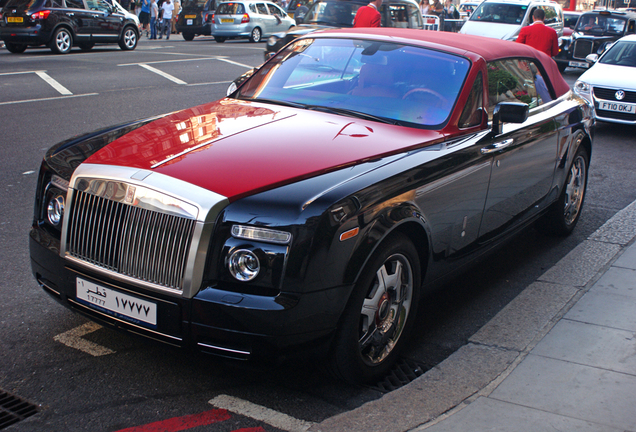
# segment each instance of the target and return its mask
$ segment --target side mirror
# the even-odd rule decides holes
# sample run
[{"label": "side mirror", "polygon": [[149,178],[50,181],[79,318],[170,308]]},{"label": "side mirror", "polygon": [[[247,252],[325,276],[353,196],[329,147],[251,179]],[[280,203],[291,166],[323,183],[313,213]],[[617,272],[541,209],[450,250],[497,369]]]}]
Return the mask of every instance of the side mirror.
[{"label": "side mirror", "polygon": [[589,64],[593,64],[597,62],[599,57],[598,54],[588,54],[585,59]]},{"label": "side mirror", "polygon": [[529,109],[529,105],[519,102],[501,102],[496,105],[493,112],[492,129],[493,135],[499,135],[501,132],[501,123],[505,122],[510,123],[522,123],[526,121],[528,117]]}]

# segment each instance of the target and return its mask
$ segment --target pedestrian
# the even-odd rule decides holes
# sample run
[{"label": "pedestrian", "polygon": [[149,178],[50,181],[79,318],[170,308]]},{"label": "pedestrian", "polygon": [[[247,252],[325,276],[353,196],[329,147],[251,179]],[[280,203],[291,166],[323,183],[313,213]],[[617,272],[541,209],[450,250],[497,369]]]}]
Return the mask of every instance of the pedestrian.
[{"label": "pedestrian", "polygon": [[363,6],[359,8],[354,18],[353,27],[380,27],[381,23],[381,15],[379,11],[382,5],[383,0],[372,0],[367,6]]},{"label": "pedestrian", "polygon": [[172,16],[172,33],[177,34],[178,34],[177,28],[176,27],[178,19],[178,17],[181,8],[179,0],[173,0],[174,6],[174,10]]},{"label": "pedestrian", "polygon": [[521,29],[516,42],[526,44],[547,54],[548,56],[553,57],[557,55],[559,51],[558,40],[558,36],[555,30],[544,24],[545,14],[544,10],[538,7],[532,13],[533,23]]},{"label": "pedestrian", "polygon": [[157,0],[153,0],[151,1],[150,10],[151,10],[150,15],[150,33],[151,31],[150,39],[157,39],[157,19],[159,15],[159,11],[157,3]]},{"label": "pedestrian", "polygon": [[141,26],[141,34],[145,33],[146,37],[149,37],[149,31],[150,7],[150,0],[141,0],[141,9],[139,14],[139,18]]},{"label": "pedestrian", "polygon": [[459,12],[452,2],[452,0],[446,0],[443,14],[444,24],[444,31],[450,31],[448,32],[454,31],[453,24],[450,20],[454,20],[459,19]]},{"label": "pedestrian", "polygon": [[174,5],[172,4],[171,0],[165,0],[161,7],[162,18],[163,24],[158,39],[162,39],[163,34],[166,33],[166,39],[169,39],[171,31],[171,24],[172,14],[174,9]]},{"label": "pedestrian", "polygon": [[429,14],[429,10],[430,6],[429,0],[420,0],[419,7],[420,7],[420,11],[423,16]]}]

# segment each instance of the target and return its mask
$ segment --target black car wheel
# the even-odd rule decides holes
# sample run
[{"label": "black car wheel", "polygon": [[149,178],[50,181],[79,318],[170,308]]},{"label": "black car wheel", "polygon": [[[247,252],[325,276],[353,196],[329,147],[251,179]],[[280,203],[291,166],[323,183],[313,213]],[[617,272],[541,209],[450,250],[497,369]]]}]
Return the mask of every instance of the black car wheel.
[{"label": "black car wheel", "polygon": [[214,38],[217,43],[224,43],[226,40],[226,38],[224,37],[215,36]]},{"label": "black car wheel", "polygon": [[566,181],[557,202],[555,202],[544,216],[538,221],[537,226],[540,230],[548,234],[560,236],[569,235],[574,229],[580,217],[586,191],[589,162],[589,155],[587,151],[581,144],[584,135],[578,134],[575,145],[579,146],[569,170]]},{"label": "black car wheel", "polygon": [[557,62],[557,65],[560,72],[562,73],[564,72],[568,65],[569,64],[565,63]]},{"label": "black car wheel", "polygon": [[83,51],[89,51],[93,48],[95,44],[93,43],[84,42],[82,43],[78,43],[79,48]]},{"label": "black car wheel", "polygon": [[183,35],[184,40],[188,41],[192,41],[194,39],[195,35],[192,33],[185,33],[185,32],[181,34]]},{"label": "black car wheel", "polygon": [[262,33],[260,28],[259,27],[255,27],[252,31],[250,35],[250,41],[256,43],[260,42],[262,37]]},{"label": "black car wheel", "polygon": [[403,234],[397,233],[392,235],[374,252],[360,278],[345,309],[336,337],[330,358],[329,371],[339,379],[359,383],[379,380],[395,362],[399,352],[407,338],[414,321],[419,295],[421,271],[418,253],[411,241]]},{"label": "black car wheel", "polygon": [[73,37],[70,31],[66,28],[63,27],[56,30],[51,41],[49,46],[52,52],[59,54],[65,54],[69,53],[73,45]]},{"label": "black car wheel", "polygon": [[5,45],[8,51],[12,53],[22,53],[26,50],[27,46],[26,44],[14,43],[9,42],[5,42]]},{"label": "black car wheel", "polygon": [[119,42],[119,45],[122,50],[134,50],[137,45],[139,37],[138,33],[134,30],[132,26],[129,26],[124,29]]}]

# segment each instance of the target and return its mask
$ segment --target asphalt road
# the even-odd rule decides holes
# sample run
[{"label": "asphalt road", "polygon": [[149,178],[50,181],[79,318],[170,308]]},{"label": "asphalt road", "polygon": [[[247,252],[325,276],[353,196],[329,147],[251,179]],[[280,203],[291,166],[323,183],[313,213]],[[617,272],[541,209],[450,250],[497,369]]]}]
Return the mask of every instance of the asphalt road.
[{"label": "asphalt road", "polygon": [[[38,413],[6,429],[13,431],[116,431],[157,422],[168,431],[173,418],[198,431],[257,431],[302,430],[310,421],[315,423],[382,395],[378,388],[349,386],[330,380],[317,371],[318,366],[309,362],[267,367],[239,364],[165,347],[132,336],[97,327],[53,301],[37,285],[30,272],[27,235],[30,224],[35,183],[40,160],[48,147],[69,137],[133,118],[148,117],[222,98],[230,81],[251,67],[260,64],[264,45],[244,42],[217,44],[209,38],[198,38],[190,43],[175,35],[168,41],[142,41],[134,52],[121,52],[116,45],[99,47],[88,53],[77,51],[65,56],[52,55],[48,49],[30,50],[17,56],[4,50],[0,52],[0,257],[4,276],[0,282],[0,388],[38,405]],[[522,290],[622,208],[636,199],[636,143],[633,126],[599,125],[590,167],[589,187],[582,218],[573,235],[564,239],[547,238],[530,229],[504,248],[423,301],[415,336],[405,357],[425,370],[450,355]],[[572,84],[580,72],[567,70],[565,77]],[[231,406],[242,415],[219,410]]]}]

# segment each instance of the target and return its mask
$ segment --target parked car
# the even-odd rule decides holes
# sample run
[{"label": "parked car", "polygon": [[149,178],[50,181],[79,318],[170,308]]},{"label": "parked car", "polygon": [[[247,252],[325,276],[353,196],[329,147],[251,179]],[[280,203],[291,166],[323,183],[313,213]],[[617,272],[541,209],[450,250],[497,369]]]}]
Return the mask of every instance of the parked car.
[{"label": "parked car", "polygon": [[243,359],[267,359],[297,355],[326,356],[323,363],[337,377],[355,382],[374,381],[385,374],[409,340],[420,298],[464,267],[536,221],[546,233],[569,235],[581,217],[595,123],[592,105],[572,92],[550,57],[525,45],[457,34],[390,28],[326,30],[296,39],[260,68],[229,97],[159,117],[133,121],[62,142],[46,152],[38,177],[30,245],[32,270],[38,283],[57,301],[99,323],[178,346],[192,346],[212,354]]},{"label": "parked car", "polygon": [[578,19],[582,13],[581,11],[563,11],[564,18],[564,22],[563,37],[570,37],[573,32],[576,26]]},{"label": "parked car", "polygon": [[613,43],[625,35],[636,34],[636,13],[630,12],[622,12],[611,10],[597,10],[582,14],[577,22],[575,30],[570,37],[561,39],[560,53],[554,58],[562,72],[568,67],[586,69],[590,66],[585,57],[592,53],[600,55]]},{"label": "parked car", "polygon": [[3,18],[0,24],[0,36],[5,42],[6,48],[13,53],[22,53],[30,46],[48,46],[54,53],[67,54],[74,45],[83,50],[90,50],[97,43],[118,43],[122,50],[135,50],[139,37],[138,22],[123,13],[114,5],[104,0],[9,0],[2,13]]},{"label": "parked car", "polygon": [[[316,0],[311,6],[295,27],[286,32],[276,33],[268,39],[264,56],[266,60],[272,56],[286,44],[298,37],[319,30],[334,28],[348,28],[353,26],[353,20],[359,7],[369,4],[367,0]],[[388,0],[383,2],[381,9],[381,27],[413,28],[423,29],[422,17],[417,3],[413,0]]]},{"label": "parked car", "polygon": [[542,8],[545,13],[544,23],[555,30],[560,38],[563,33],[563,12],[561,7],[557,2],[538,0],[487,0],[481,3],[462,27],[460,33],[515,41],[522,27],[533,24],[532,15],[536,8]]},{"label": "parked car", "polygon": [[596,54],[588,54],[588,61],[594,63],[592,67],[581,75],[574,85],[574,91],[594,105],[597,119],[606,122],[636,125],[636,35],[629,35],[620,39],[614,44],[600,57]]},{"label": "parked car", "polygon": [[225,2],[219,4],[212,18],[212,34],[217,42],[221,43],[228,39],[241,38],[248,39],[252,42],[260,42],[263,37],[267,37],[274,33],[284,31],[292,27],[296,24],[294,20],[288,17],[287,13],[277,5],[271,2],[255,1],[241,1],[237,2]]},{"label": "parked car", "polygon": [[185,40],[189,41],[193,40],[195,36],[202,35],[212,35],[212,18],[216,8],[216,0],[186,0],[181,6],[181,10],[178,15],[176,27],[177,31],[180,32]]},{"label": "parked car", "polygon": [[460,18],[465,20],[468,19],[481,2],[464,2],[459,4],[458,9],[460,14]]}]

